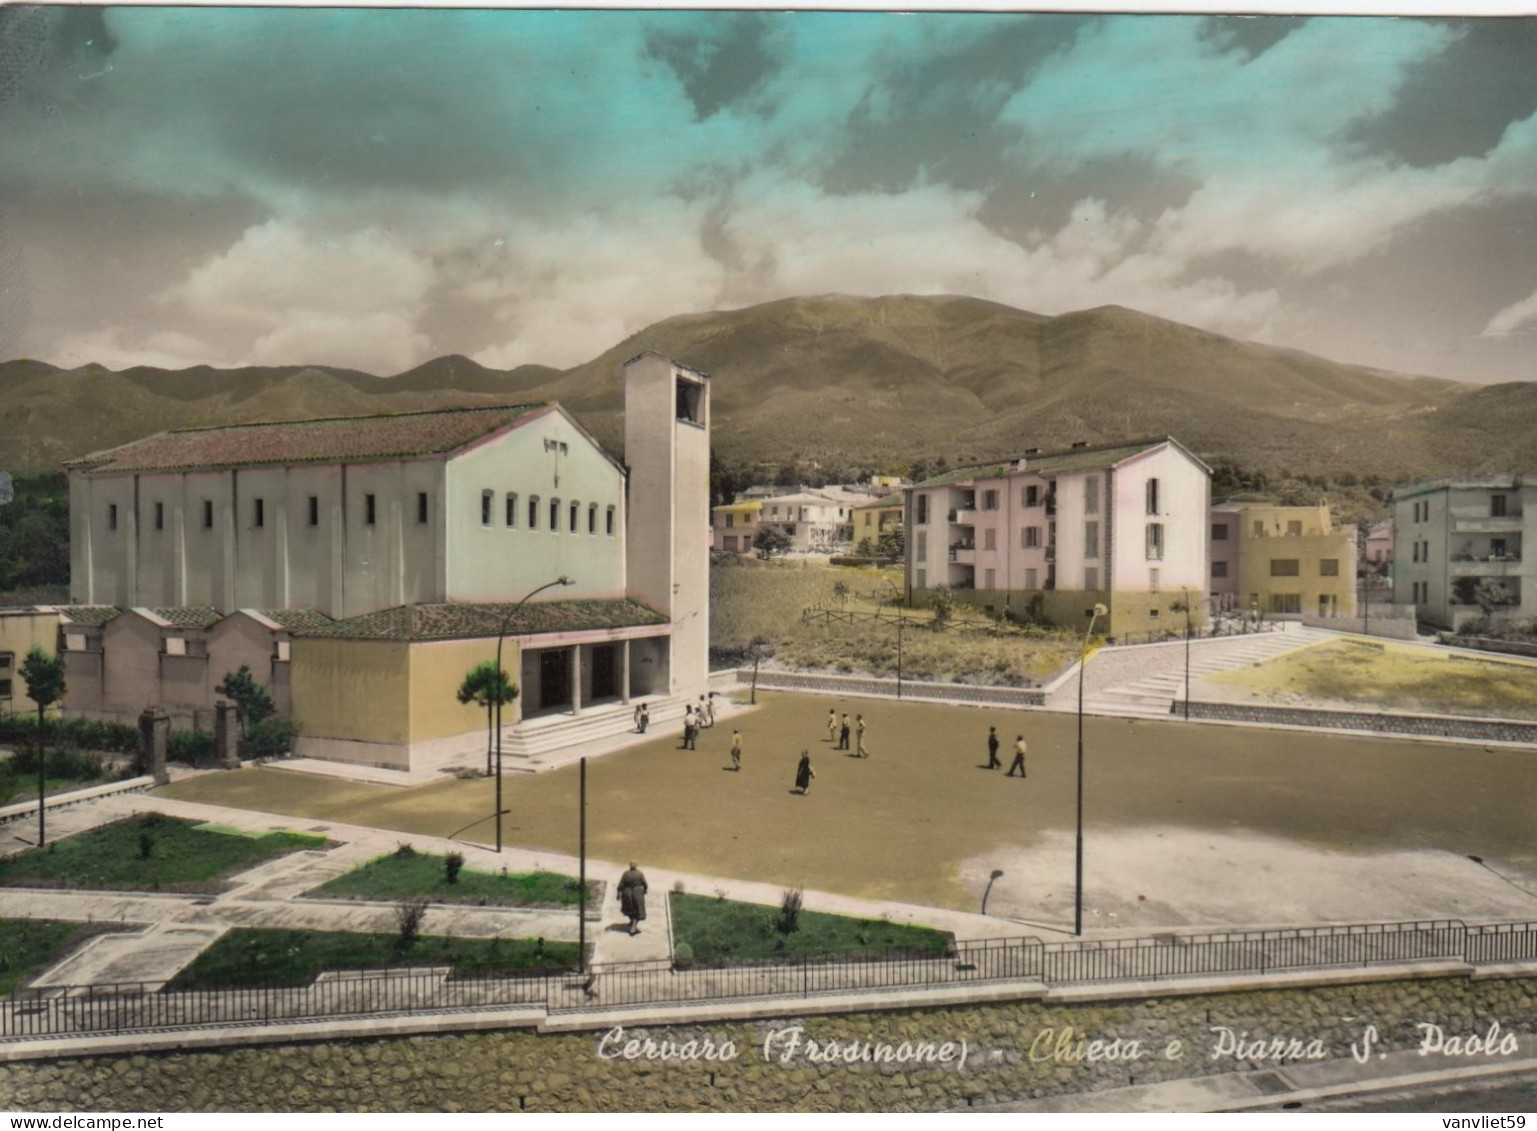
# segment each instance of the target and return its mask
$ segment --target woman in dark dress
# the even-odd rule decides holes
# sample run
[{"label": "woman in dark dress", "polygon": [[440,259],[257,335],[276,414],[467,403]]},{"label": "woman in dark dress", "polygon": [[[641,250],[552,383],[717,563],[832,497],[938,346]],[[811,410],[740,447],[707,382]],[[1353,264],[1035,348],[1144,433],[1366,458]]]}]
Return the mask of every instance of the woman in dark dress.
[{"label": "woman in dark dress", "polygon": [[809,793],[809,786],[815,775],[812,769],[809,751],[803,750],[798,766],[795,781],[795,787],[804,795]]},{"label": "woman in dark dress", "polygon": [[629,921],[629,934],[634,935],[639,933],[638,922],[646,918],[645,898],[648,888],[644,875],[632,861],[629,868],[621,877],[618,887],[618,892],[622,912]]}]

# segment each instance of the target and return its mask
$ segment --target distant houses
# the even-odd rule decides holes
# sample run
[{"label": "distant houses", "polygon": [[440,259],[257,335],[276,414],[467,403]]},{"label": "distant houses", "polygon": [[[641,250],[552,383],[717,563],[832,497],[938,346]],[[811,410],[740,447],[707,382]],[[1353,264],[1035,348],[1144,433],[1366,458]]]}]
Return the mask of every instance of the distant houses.
[{"label": "distant houses", "polygon": [[782,535],[784,551],[805,554],[830,554],[848,551],[856,538],[855,513],[893,495],[901,483],[887,476],[863,485],[835,485],[778,492],[763,488],[749,488],[741,501],[717,506],[712,510],[712,549],[726,553],[753,554],[758,533],[769,528]]}]

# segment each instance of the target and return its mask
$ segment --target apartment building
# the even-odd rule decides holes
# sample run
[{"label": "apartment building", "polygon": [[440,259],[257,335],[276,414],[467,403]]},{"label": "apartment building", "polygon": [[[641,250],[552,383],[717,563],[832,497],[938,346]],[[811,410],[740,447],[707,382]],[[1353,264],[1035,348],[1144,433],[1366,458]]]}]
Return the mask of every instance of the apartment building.
[{"label": "apartment building", "polygon": [[1523,552],[1529,540],[1537,548],[1537,476],[1500,475],[1441,478],[1395,487],[1392,494],[1394,603],[1415,604],[1420,619],[1450,629],[1483,615],[1483,605],[1490,605],[1491,615],[1509,619],[1537,617],[1537,560]]},{"label": "apartment building", "polygon": [[959,598],[1019,617],[1079,628],[1085,622],[1085,610],[1100,602],[1110,610],[1102,626],[1113,635],[1184,625],[1183,608],[1202,609],[1206,590],[1210,468],[1175,439],[1163,437],[1103,445],[1079,444],[1062,451],[1028,450],[1016,460],[956,469],[904,490],[907,584],[910,597],[921,600],[925,592],[947,586]]},{"label": "apartment building", "polygon": [[1282,506],[1260,496],[1237,496],[1212,505],[1209,540],[1210,595],[1214,611],[1258,612],[1270,617],[1298,617],[1304,613],[1327,617],[1354,616],[1356,605],[1357,534],[1355,528],[1335,526],[1328,505]]}]

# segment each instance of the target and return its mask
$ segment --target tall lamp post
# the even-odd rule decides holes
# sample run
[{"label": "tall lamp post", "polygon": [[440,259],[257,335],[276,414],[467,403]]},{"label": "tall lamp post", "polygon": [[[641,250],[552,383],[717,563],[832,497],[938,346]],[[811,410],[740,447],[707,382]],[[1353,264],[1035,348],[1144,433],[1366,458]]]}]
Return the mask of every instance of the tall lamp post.
[{"label": "tall lamp post", "polygon": [[1080,667],[1078,685],[1077,734],[1077,799],[1075,869],[1075,911],[1074,936],[1082,936],[1083,883],[1083,807],[1084,785],[1084,672],[1088,643],[1097,619],[1108,611],[1104,604],[1096,604],[1088,611],[1089,620],[1080,653]]},{"label": "tall lamp post", "polygon": [[1190,667],[1191,615],[1190,592],[1187,586],[1182,588],[1186,620],[1185,633],[1184,666],[1184,705],[1183,716],[1185,721],[1189,721],[1190,713]]},{"label": "tall lamp post", "polygon": [[503,642],[508,629],[514,616],[529,599],[547,589],[558,586],[568,586],[574,584],[573,579],[563,575],[540,586],[523,596],[501,619],[497,641],[496,658],[496,671],[498,680],[495,719],[496,736],[495,745],[495,807],[496,851],[501,854],[503,847],[502,753],[503,749],[502,711],[504,699],[503,686],[508,682],[502,669]]}]

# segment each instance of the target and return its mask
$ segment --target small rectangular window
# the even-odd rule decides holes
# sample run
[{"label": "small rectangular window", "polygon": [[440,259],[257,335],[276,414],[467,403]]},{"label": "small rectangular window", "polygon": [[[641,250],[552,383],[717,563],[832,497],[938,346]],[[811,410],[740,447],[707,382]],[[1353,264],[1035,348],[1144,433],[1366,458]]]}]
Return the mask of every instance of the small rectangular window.
[{"label": "small rectangular window", "polygon": [[597,532],[597,522],[598,506],[595,504],[590,504],[588,510],[588,533],[594,536]]},{"label": "small rectangular window", "polygon": [[917,534],[915,554],[915,560],[920,561],[927,561],[927,531],[919,531]]},{"label": "small rectangular window", "polygon": [[998,509],[998,491],[995,489],[988,489],[983,491],[982,496],[982,505],[981,509],[985,511],[992,511]]},{"label": "small rectangular window", "polygon": [[1159,591],[1160,585],[1160,570],[1156,568],[1149,569],[1149,591],[1155,593]]},{"label": "small rectangular window", "polygon": [[[1099,555],[1100,540],[1099,535],[1099,523],[1096,519],[1085,522],[1085,545],[1084,558],[1089,559],[1097,559]],[[1088,588],[1096,588],[1094,585]]]},{"label": "small rectangular window", "polygon": [[1164,555],[1164,529],[1162,523],[1148,523],[1146,527],[1145,539],[1146,545],[1146,559],[1151,560],[1161,560]]},{"label": "small rectangular window", "polygon": [[481,525],[486,526],[491,525],[492,515],[492,505],[493,493],[489,490],[483,490],[481,498],[480,519]]},{"label": "small rectangular window", "polygon": [[920,589],[926,588],[926,570],[919,568],[916,572],[916,579],[915,588]]},{"label": "small rectangular window", "polygon": [[922,524],[928,522],[928,506],[929,500],[927,494],[920,494],[916,497],[915,508],[915,522]]},{"label": "small rectangular window", "polygon": [[210,530],[213,526],[213,519],[214,515],[213,504],[212,500],[203,500],[203,527]]},{"label": "small rectangular window", "polygon": [[312,527],[318,526],[319,516],[319,501],[317,496],[308,496],[308,525]]},{"label": "small rectangular window", "polygon": [[527,506],[527,525],[530,530],[539,530],[540,498],[536,495],[529,498]]},{"label": "small rectangular window", "polygon": [[616,512],[615,507],[611,506],[606,509],[606,534],[612,537],[615,533]]},{"label": "small rectangular window", "polygon": [[154,504],[154,528],[157,530],[162,530],[164,526],[164,505],[161,501]]},{"label": "small rectangular window", "polygon": [[1039,526],[1032,526],[1023,528],[1022,535],[1022,549],[1039,548],[1041,531]]},{"label": "small rectangular window", "polygon": [[109,504],[108,509],[108,529],[112,531],[116,530],[118,526],[118,509],[116,504]]},{"label": "small rectangular window", "polygon": [[559,532],[560,507],[560,500],[557,498],[550,500],[548,511],[548,529],[552,532]]},{"label": "small rectangular window", "polygon": [[578,533],[580,505],[576,500],[570,503],[568,511],[568,529],[570,533]]},{"label": "small rectangular window", "polygon": [[1039,489],[1038,485],[1033,485],[1025,487],[1024,498],[1024,505],[1027,507],[1034,507],[1039,505]]},{"label": "small rectangular window", "polygon": [[1322,559],[1320,562],[1320,575],[1335,577],[1339,576],[1340,570],[1340,564],[1339,559]]},{"label": "small rectangular window", "polygon": [[1491,517],[1507,517],[1507,497],[1502,494],[1491,495]]},{"label": "small rectangular window", "polygon": [[518,500],[518,494],[509,492],[504,497],[504,523],[507,528],[515,528],[517,524]]},{"label": "small rectangular window", "polygon": [[1159,482],[1158,478],[1148,478],[1146,485],[1146,514],[1151,515],[1160,515]]},{"label": "small rectangular window", "polygon": [[[996,550],[996,530],[989,528],[984,530],[984,550],[991,551]],[[992,586],[987,587],[992,589]]]},{"label": "small rectangular window", "polygon": [[418,492],[417,497],[417,520],[418,524],[427,524],[429,513],[428,506],[428,494],[425,492]]},{"label": "small rectangular window", "polygon": [[1228,561],[1211,561],[1211,577],[1214,579],[1225,579],[1228,575]]},{"label": "small rectangular window", "polygon": [[1300,577],[1300,559],[1272,559],[1270,563],[1270,577]]},{"label": "small rectangular window", "polygon": [[1024,572],[1024,588],[1028,590],[1038,589],[1038,570],[1034,568],[1027,568]]},{"label": "small rectangular window", "polygon": [[1084,575],[1084,586],[1086,590],[1097,590],[1099,587],[1099,571],[1097,567],[1086,567]]},{"label": "small rectangular window", "polygon": [[1099,510],[1100,488],[1100,482],[1097,476],[1091,475],[1085,482],[1085,514],[1097,514]]},{"label": "small rectangular window", "polygon": [[371,526],[376,525],[376,496],[370,493],[365,495],[365,525]]},{"label": "small rectangular window", "polygon": [[996,577],[995,570],[988,569],[984,571],[984,589],[988,590],[992,590],[996,588]]},{"label": "small rectangular window", "polygon": [[260,528],[264,526],[264,500],[260,498],[254,499],[253,516],[253,527]]},{"label": "small rectangular window", "polygon": [[1288,520],[1287,525],[1287,536],[1300,536],[1302,533],[1302,522],[1299,520]]},{"label": "small rectangular window", "polygon": [[1258,538],[1264,536],[1264,525],[1263,520],[1255,519],[1252,525],[1252,536]]},{"label": "small rectangular window", "polygon": [[1214,523],[1211,527],[1211,539],[1214,541],[1223,541],[1228,540],[1228,523]]}]

